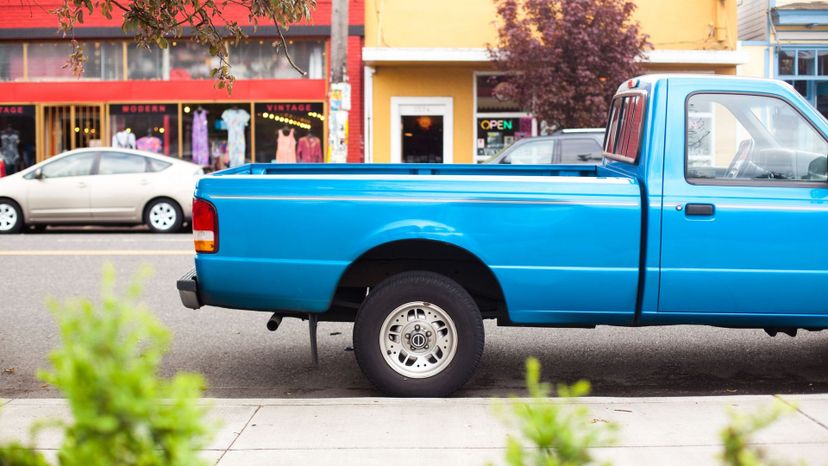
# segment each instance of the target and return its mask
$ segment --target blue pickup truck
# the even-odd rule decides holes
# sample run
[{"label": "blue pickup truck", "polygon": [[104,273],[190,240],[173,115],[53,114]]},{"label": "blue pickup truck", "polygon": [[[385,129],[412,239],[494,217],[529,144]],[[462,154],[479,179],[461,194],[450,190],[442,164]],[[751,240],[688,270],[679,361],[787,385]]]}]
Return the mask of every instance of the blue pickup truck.
[{"label": "blue pickup truck", "polygon": [[603,163],[596,165],[501,166],[493,165],[300,165],[250,164],[200,179],[194,201],[195,268],[177,282],[183,305],[194,309],[205,305],[268,312],[268,327],[274,330],[285,316],[310,320],[312,350],[317,320],[354,321],[353,346],[359,366],[374,385],[387,394],[402,396],[444,396],[461,387],[473,374],[484,350],[483,318],[508,326],[588,327],[599,325],[636,326],[691,324],[764,329],[771,335],[828,328],[828,184],[826,173],[828,122],[791,87],[780,81],[739,78],[663,75],[638,77],[622,84],[614,97],[607,121]]}]

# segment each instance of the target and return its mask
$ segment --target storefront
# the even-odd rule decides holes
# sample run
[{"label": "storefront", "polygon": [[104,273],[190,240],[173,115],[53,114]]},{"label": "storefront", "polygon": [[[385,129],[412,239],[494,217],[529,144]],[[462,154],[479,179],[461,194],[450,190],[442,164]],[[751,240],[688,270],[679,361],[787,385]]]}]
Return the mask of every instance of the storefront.
[{"label": "storefront", "polygon": [[[209,74],[216,61],[202,48],[185,37],[170,43],[169,49],[142,49],[125,37],[115,22],[100,18],[85,21],[90,27],[75,31],[88,59],[80,79],[62,67],[72,49],[67,41],[54,41],[53,17],[44,11],[33,15],[27,11],[23,25],[0,17],[0,30],[4,39],[0,41],[0,132],[8,127],[2,150],[10,156],[16,149],[15,170],[74,148],[110,146],[132,147],[198,163],[211,170],[253,162],[310,163],[325,162],[327,143],[327,75],[330,27],[326,25],[298,25],[285,32],[292,61],[306,73],[300,74],[288,62],[282,49],[274,48],[275,28],[264,26],[249,30],[250,38],[235,44],[228,43],[229,59],[236,79],[231,93],[216,87]],[[352,93],[348,162],[362,162],[362,113],[361,58],[357,52],[348,54]],[[362,14],[353,15],[349,31],[349,50],[361,50],[363,32]],[[245,23],[248,13],[237,7],[228,7],[227,13]],[[330,5],[323,1],[319,7],[326,10]]]}]

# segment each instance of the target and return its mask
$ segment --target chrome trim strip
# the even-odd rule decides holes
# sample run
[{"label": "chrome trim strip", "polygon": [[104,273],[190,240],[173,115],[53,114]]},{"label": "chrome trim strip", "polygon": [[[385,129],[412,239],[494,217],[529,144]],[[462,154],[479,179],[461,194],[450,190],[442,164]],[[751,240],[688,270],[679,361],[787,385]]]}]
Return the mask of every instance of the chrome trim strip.
[{"label": "chrome trim strip", "polygon": [[495,182],[517,182],[552,183],[595,184],[593,183],[628,185],[634,184],[635,180],[631,178],[604,176],[562,176],[536,175],[446,175],[418,174],[346,174],[342,175],[330,174],[283,174],[275,172],[271,174],[228,174],[219,176],[226,179],[272,179],[276,177],[289,180],[336,180],[349,181],[353,180],[368,181],[421,181],[425,179],[436,181],[472,181]]},{"label": "chrome trim strip", "polygon": [[334,201],[357,202],[376,202],[429,203],[435,204],[450,203],[495,204],[555,205],[577,205],[631,207],[638,207],[639,203],[616,201],[602,201],[538,200],[503,199],[478,199],[456,198],[412,198],[390,197],[356,197],[334,196],[232,196],[213,195],[208,199],[227,200],[263,200],[286,201]]}]

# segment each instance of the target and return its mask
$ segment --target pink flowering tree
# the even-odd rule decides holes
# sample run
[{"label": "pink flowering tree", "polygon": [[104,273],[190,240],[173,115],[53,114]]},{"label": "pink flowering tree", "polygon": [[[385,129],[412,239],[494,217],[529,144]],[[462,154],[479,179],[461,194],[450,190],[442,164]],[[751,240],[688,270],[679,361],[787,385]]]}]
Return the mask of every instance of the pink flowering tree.
[{"label": "pink flowering tree", "polygon": [[650,45],[637,22],[630,18],[636,6],[631,0],[495,0],[499,19],[497,43],[489,46],[489,53],[498,69],[510,74],[509,80],[495,89],[496,96],[516,101],[551,128],[604,127],[610,99],[621,82],[643,72],[639,61]]}]

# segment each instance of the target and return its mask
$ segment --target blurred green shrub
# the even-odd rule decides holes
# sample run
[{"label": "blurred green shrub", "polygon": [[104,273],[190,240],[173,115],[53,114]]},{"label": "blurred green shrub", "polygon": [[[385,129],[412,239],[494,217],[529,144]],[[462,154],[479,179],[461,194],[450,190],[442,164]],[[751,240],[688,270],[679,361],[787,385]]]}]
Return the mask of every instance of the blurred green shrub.
[{"label": "blurred green shrub", "polygon": [[771,459],[764,449],[751,443],[753,435],[759,431],[771,425],[783,415],[793,412],[794,408],[776,398],[772,405],[761,409],[754,413],[749,414],[741,413],[731,408],[729,410],[729,423],[721,432],[720,437],[723,442],[723,451],[720,456],[723,466],[778,466],[791,464],[777,460]]},{"label": "blurred green shrub", "polygon": [[[506,454],[506,462],[513,466],[535,465],[540,466],[575,466],[596,464],[590,453],[589,448],[611,445],[615,442],[616,425],[602,420],[593,418],[586,407],[567,404],[549,398],[551,391],[549,384],[540,383],[541,366],[538,360],[530,357],[526,362],[526,380],[529,396],[529,400],[515,399],[510,402],[507,411],[503,406],[497,407],[507,426],[517,431],[516,435],[509,435],[507,439]],[[590,384],[582,379],[571,386],[561,385],[557,386],[557,395],[561,398],[585,397],[590,391]]]},{"label": "blurred green shrub", "polygon": [[[169,348],[171,333],[139,302],[141,283],[150,273],[148,268],[143,268],[121,296],[115,293],[115,269],[107,264],[103,272],[101,305],[96,306],[88,299],[70,300],[63,303],[51,302],[49,306],[59,325],[62,344],[48,356],[54,369],[39,374],[40,378],[58,388],[66,398],[73,416],[73,422],[63,426],[65,438],[57,458],[62,466],[157,465],[192,465],[205,463],[197,456],[207,440],[208,430],[203,420],[206,408],[198,404],[204,385],[202,376],[194,374],[180,374],[169,380],[159,378],[158,371],[162,358]],[[46,464],[41,457],[29,456],[19,444],[0,449],[0,465],[30,466]]]},{"label": "blurred green shrub", "polygon": [[45,458],[41,453],[26,447],[19,443],[14,442],[7,445],[0,446],[0,466],[49,466]]}]

